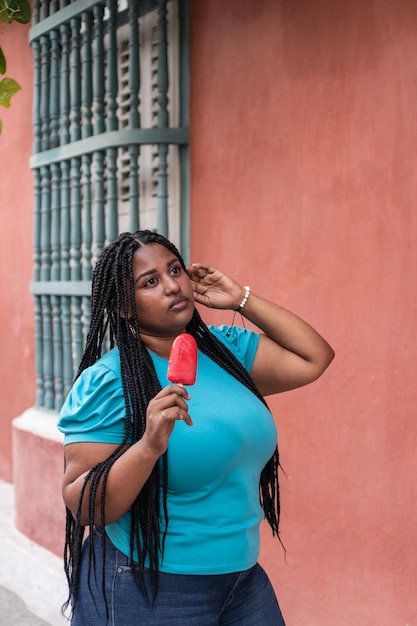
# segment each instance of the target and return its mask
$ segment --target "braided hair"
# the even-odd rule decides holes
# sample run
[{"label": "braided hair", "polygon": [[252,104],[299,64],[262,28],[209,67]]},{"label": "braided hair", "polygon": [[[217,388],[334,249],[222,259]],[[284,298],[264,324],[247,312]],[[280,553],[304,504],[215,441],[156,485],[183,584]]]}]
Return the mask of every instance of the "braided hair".
[{"label": "braided hair", "polygon": [[[89,527],[90,534],[98,521],[103,528],[106,523],[105,512],[106,483],[111,466],[123,453],[125,445],[130,441],[136,442],[142,438],[146,427],[146,412],[149,402],[162,388],[155,371],[151,357],[140,337],[140,321],[136,310],[133,265],[134,252],[143,245],[157,242],[175,255],[186,272],[185,264],[177,248],[162,235],[148,230],[133,233],[123,233],[103,251],[94,269],[92,281],[91,320],[85,348],[76,378],[101,357],[106,338],[110,337],[110,347],[117,345],[120,356],[121,378],[126,409],[124,438],[108,458],[94,466],[87,474],[80,496],[76,516],[67,508],[64,565],[69,587],[69,597],[62,610],[76,602],[80,575],[81,551],[85,530],[81,522],[81,507],[88,485]],[[131,506],[130,556],[136,581],[143,588],[143,574],[145,567],[150,570],[153,592],[157,591],[159,560],[163,552],[168,523],[167,495],[168,477],[167,451],[156,465],[144,486]],[[186,329],[196,340],[199,349],[249,389],[267,406],[265,401],[246,370],[225,345],[214,336],[195,309]],[[277,446],[273,455],[262,470],[260,478],[260,501],[273,534],[279,538],[280,503],[278,477],[279,457]],[[94,562],[93,542],[89,542],[89,576]],[[95,502],[100,497],[101,513],[100,520],[94,520]],[[106,539],[102,536],[103,564],[105,559]],[[104,563],[101,581],[104,598]]]}]

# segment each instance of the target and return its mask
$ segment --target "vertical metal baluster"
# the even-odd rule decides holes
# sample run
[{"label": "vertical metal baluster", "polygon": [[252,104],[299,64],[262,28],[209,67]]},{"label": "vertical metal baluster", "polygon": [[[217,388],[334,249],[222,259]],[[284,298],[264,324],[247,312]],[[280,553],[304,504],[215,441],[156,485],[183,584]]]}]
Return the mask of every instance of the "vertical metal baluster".
[{"label": "vertical metal baluster", "polygon": [[[57,411],[61,408],[63,400],[63,361],[61,314],[61,299],[59,295],[51,295],[52,315],[53,363],[54,367],[54,407]],[[51,203],[51,281],[60,281],[60,166],[55,162],[51,167],[52,176]]]},{"label": "vertical metal baluster", "polygon": [[[68,24],[62,24],[60,28],[61,42],[61,66],[60,99],[60,144],[64,145],[70,142],[70,30]],[[61,216],[60,232],[61,272],[61,281],[70,281],[70,188],[69,184],[70,170],[69,161],[65,160],[61,162],[60,200]],[[71,297],[64,294],[61,298],[61,321],[62,331],[63,395],[66,396],[72,384],[73,376],[73,362],[71,332],[71,317],[70,313]],[[64,7],[65,3],[61,1],[60,6]]]},{"label": "vertical metal baluster", "polygon": [[36,25],[39,21],[40,11],[40,4],[39,0],[33,0],[32,9],[32,26]]},{"label": "vertical metal baluster", "polygon": [[106,113],[107,131],[118,130],[118,123],[117,112],[118,106],[117,102],[118,84],[118,70],[117,66],[118,62],[117,55],[117,0],[107,0],[107,7],[109,16],[107,23],[108,46],[107,59],[107,91],[106,96],[107,106]]},{"label": "vertical metal baluster", "polygon": [[[55,147],[59,145],[60,141],[60,129],[59,125],[60,109],[60,50],[61,48],[59,31],[55,30],[51,32],[51,72],[50,81],[51,87],[50,94],[51,146]],[[60,180],[60,172],[59,165],[55,163],[51,165],[52,183],[51,194],[51,280],[59,280],[60,276],[60,199],[59,186]],[[54,12],[58,10],[58,1],[51,2],[51,8]]]},{"label": "vertical metal baluster", "polygon": [[105,113],[104,104],[105,68],[104,61],[104,28],[103,24],[104,12],[104,5],[95,5],[93,9],[93,15],[94,25],[93,30],[94,52],[94,81],[93,85],[94,89],[93,100],[94,124],[94,130],[95,134],[99,134],[105,131],[104,111]]},{"label": "vertical metal baluster", "polygon": [[70,54],[70,34],[69,27],[66,23],[60,26],[61,44],[60,84],[60,144],[64,145],[68,143],[70,139],[69,130],[70,94],[69,80],[70,70],[69,58]]},{"label": "vertical metal baluster", "polygon": [[[50,35],[50,95],[49,106],[50,128],[50,139],[49,146],[53,148],[59,146],[59,85],[60,81],[59,74],[59,57],[60,51],[59,30],[51,30]],[[51,322],[53,354],[53,367],[52,378],[54,390],[54,408],[58,411],[63,401],[62,364],[62,342],[60,297],[53,294],[50,298],[51,310]],[[59,280],[60,274],[59,264],[60,260],[59,243],[60,220],[59,207],[59,167],[56,163],[51,168],[52,181],[51,198],[51,280]],[[50,14],[55,13],[58,9],[58,1],[54,0],[50,5]]]},{"label": "vertical metal baluster", "polygon": [[[46,295],[41,295],[41,318],[39,326],[41,331],[42,355],[43,403],[47,408],[52,408],[53,402],[52,359],[50,298]],[[47,150],[49,146],[49,101],[50,43],[48,35],[41,35],[40,40],[40,101],[39,105],[40,117],[40,150]],[[40,218],[40,280],[45,281],[49,280],[50,244],[49,239],[50,217],[49,213],[50,191],[50,176],[48,168],[44,166],[40,170],[41,201]],[[47,19],[49,11],[48,1],[43,0],[40,5],[40,19]]]},{"label": "vertical metal baluster", "polygon": [[41,88],[41,71],[40,48],[40,44],[38,40],[32,41],[32,46],[34,62],[33,108],[33,148],[34,154],[38,153],[41,149],[41,127],[40,110]]},{"label": "vertical metal baluster", "polygon": [[50,48],[50,53],[51,57],[50,62],[50,99],[49,106],[50,128],[50,138],[49,147],[52,148],[59,146],[59,34],[57,30],[53,30],[50,34],[50,39],[51,43]]},{"label": "vertical metal baluster", "polygon": [[[91,47],[92,15],[89,11],[82,14],[82,85],[81,102],[82,124],[82,137],[85,138],[91,136],[93,131],[92,124],[92,51]],[[87,154],[82,156],[82,180],[83,214],[82,243],[82,254],[81,263],[83,280],[91,280],[91,259],[92,255],[91,251],[92,241],[92,216],[91,205],[92,201],[91,192],[91,155]],[[86,341],[90,320],[90,298],[86,296],[82,298],[82,316],[83,346]]]},{"label": "vertical metal baluster", "polygon": [[[50,237],[51,227],[51,214],[50,205],[51,201],[50,182],[50,172],[47,166],[41,167],[41,263],[40,274],[41,280],[46,282],[50,281],[51,269],[50,263],[51,247]],[[44,384],[44,406],[51,409],[54,408],[53,376],[53,356],[52,333],[52,321],[50,296],[46,295],[41,295],[42,311],[43,364]]]},{"label": "vertical metal baluster", "polygon": [[40,0],[40,19],[42,20],[46,19],[49,15],[49,0]]},{"label": "vertical metal baluster", "polygon": [[[41,60],[41,85],[40,108],[41,136],[41,150],[47,150],[49,147],[49,135],[50,131],[49,124],[49,97],[50,55],[50,43],[48,35],[42,35],[40,38]],[[47,9],[45,1],[41,6],[42,18]]]},{"label": "vertical metal baluster", "polygon": [[42,326],[43,348],[43,360],[44,382],[44,406],[49,409],[54,409],[54,389],[53,374],[54,370],[53,355],[52,332],[52,317],[50,296],[43,295],[41,296],[42,308]]},{"label": "vertical metal baluster", "polygon": [[[129,128],[140,128],[139,102],[140,82],[140,66],[139,62],[140,52],[138,13],[138,2],[134,0],[129,3],[129,23],[130,27],[129,46]],[[140,222],[139,213],[140,209],[139,194],[139,169],[138,165],[139,153],[139,145],[135,144],[131,144],[128,149],[129,155],[129,227],[131,232],[134,232],[140,228]]]},{"label": "vertical metal baluster", "polygon": [[[106,113],[106,127],[107,131],[118,130],[118,123],[117,112],[118,106],[117,102],[118,88],[118,69],[117,46],[117,0],[107,0],[107,6],[109,14],[108,23],[108,41],[107,64],[107,87],[106,100],[107,104]],[[107,176],[107,224],[106,241],[111,241],[115,239],[118,233],[118,195],[117,172],[117,148],[108,148],[106,152]]]},{"label": "vertical metal baluster", "polygon": [[[167,39],[166,0],[158,0],[158,106],[158,128],[167,128],[169,125],[168,102],[168,72]],[[168,148],[167,144],[158,144],[158,232],[168,237],[168,190],[167,179],[168,175],[167,160]]]},{"label": "vertical metal baluster", "polygon": [[[61,197],[61,266],[61,281],[70,281],[70,266],[69,261],[70,239],[70,170],[68,161],[63,161],[61,165],[61,181],[60,185]],[[62,307],[62,338],[63,360],[63,391],[65,397],[69,391],[74,377],[71,332],[71,296],[63,295],[61,299]]]},{"label": "vertical metal baluster", "polygon": [[92,21],[92,14],[89,12],[83,12],[81,17],[82,23],[82,30],[81,34],[82,44],[81,88],[81,110],[82,132],[82,137],[85,138],[91,136],[93,131],[92,122],[92,56],[91,43]]},{"label": "vertical metal baluster", "polygon": [[41,21],[46,19],[49,15],[49,0],[39,0],[34,7],[35,12],[34,16],[36,20],[37,21]]},{"label": "vertical metal baluster", "polygon": [[[35,360],[36,382],[36,406],[43,406],[44,402],[43,354],[42,325],[42,303],[40,295],[34,295],[34,302],[35,328]],[[34,237],[33,242],[34,254],[33,258],[34,262],[33,275],[34,282],[40,281],[41,234],[41,175],[39,169],[34,169]]]},{"label": "vertical metal baluster", "polygon": [[[103,25],[104,7],[101,5],[95,5],[93,10],[94,24],[93,32],[94,52],[93,108],[94,118],[94,134],[97,135],[105,132],[104,111],[104,87],[105,83],[104,54],[104,30]],[[104,169],[104,151],[96,151],[93,156],[94,186],[94,204],[93,211],[94,235],[92,249],[92,264],[94,265],[98,258],[103,248],[105,240],[105,214]]]},{"label": "vertical metal baluster", "polygon": [[34,300],[35,335],[35,361],[36,383],[36,406],[44,406],[44,389],[43,366],[43,357],[42,320],[42,297],[39,295],[35,295]]},{"label": "vertical metal baluster", "polygon": [[[48,167],[44,166],[40,168],[40,281],[50,281],[50,175]],[[52,408],[53,404],[52,360],[50,301],[49,296],[41,295],[41,319],[42,355],[43,388],[44,396],[43,407]],[[41,150],[48,149],[49,145],[49,38],[45,35],[40,38],[41,56],[40,114],[41,126]],[[46,19],[49,14],[49,4],[48,0],[42,0],[40,6],[40,20]]]},{"label": "vertical metal baluster", "polygon": [[[81,189],[80,185],[81,167],[81,158],[71,158],[70,173],[70,213],[71,217],[70,240],[70,259],[71,281],[81,281]],[[80,42],[80,17],[70,19],[71,35],[71,71],[70,76],[71,80],[70,103],[70,133],[72,142],[78,141],[81,137],[80,124],[81,96],[80,75],[81,65]],[[81,319],[81,296],[72,296],[71,318],[73,333],[73,346],[74,360],[78,364],[82,357],[83,345]]]}]

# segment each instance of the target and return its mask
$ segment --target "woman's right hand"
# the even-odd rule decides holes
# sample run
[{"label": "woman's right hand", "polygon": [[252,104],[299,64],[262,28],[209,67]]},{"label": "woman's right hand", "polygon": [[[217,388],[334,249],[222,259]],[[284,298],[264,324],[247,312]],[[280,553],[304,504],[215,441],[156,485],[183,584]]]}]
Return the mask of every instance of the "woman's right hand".
[{"label": "woman's right hand", "polygon": [[176,421],[180,420],[185,422],[189,426],[194,425],[188,413],[188,406],[186,401],[191,399],[186,388],[179,385],[169,385],[160,391],[149,403],[146,415],[146,428],[142,440],[143,445],[146,445],[155,455],[160,456],[165,452],[168,446],[169,438],[173,431]]},{"label": "woman's right hand", "polygon": [[[167,450],[169,438],[177,420],[183,420],[189,427],[193,424],[188,412],[187,401],[190,397],[186,389],[178,385],[169,385],[162,390],[150,401],[147,411],[147,423],[145,432],[142,438],[134,444],[126,447],[123,453],[114,463],[109,473],[106,485],[106,523],[110,523],[120,518],[129,508],[142,488],[160,457]],[[118,445],[89,442],[68,444],[65,448],[66,466],[63,482],[62,491],[64,501],[75,517],[78,507],[80,494],[84,487],[84,482],[89,470],[99,463],[104,462]],[[85,526],[91,522],[88,501],[89,486],[88,486],[83,499],[81,522]],[[101,499],[99,495],[95,502],[94,523],[101,523]]]}]

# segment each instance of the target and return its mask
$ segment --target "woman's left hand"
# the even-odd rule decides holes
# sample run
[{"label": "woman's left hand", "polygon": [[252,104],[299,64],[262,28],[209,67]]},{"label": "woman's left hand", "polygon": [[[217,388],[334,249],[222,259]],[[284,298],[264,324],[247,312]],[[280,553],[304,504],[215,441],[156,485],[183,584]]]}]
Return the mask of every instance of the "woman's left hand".
[{"label": "woman's left hand", "polygon": [[239,310],[242,315],[262,331],[250,374],[259,390],[264,396],[281,392],[296,388],[311,382],[320,376],[334,357],[334,351],[324,339],[306,322],[290,311],[251,292],[243,308],[239,307],[245,295],[245,289],[233,279],[210,266],[196,263],[187,268],[192,285],[196,302],[212,308]]},{"label": "woman's left hand", "polygon": [[187,269],[191,282],[196,302],[211,308],[237,310],[245,294],[244,288],[234,280],[220,271],[210,266],[198,263],[194,263],[186,268]]}]

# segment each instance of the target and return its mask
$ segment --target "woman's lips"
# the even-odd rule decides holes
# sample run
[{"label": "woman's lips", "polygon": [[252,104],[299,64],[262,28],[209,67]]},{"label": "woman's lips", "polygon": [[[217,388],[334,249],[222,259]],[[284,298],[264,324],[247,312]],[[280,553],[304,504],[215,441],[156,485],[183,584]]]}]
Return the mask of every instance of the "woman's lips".
[{"label": "woman's lips", "polygon": [[181,310],[185,308],[188,304],[188,300],[185,298],[181,296],[174,299],[173,303],[170,305],[170,309],[175,310]]}]

